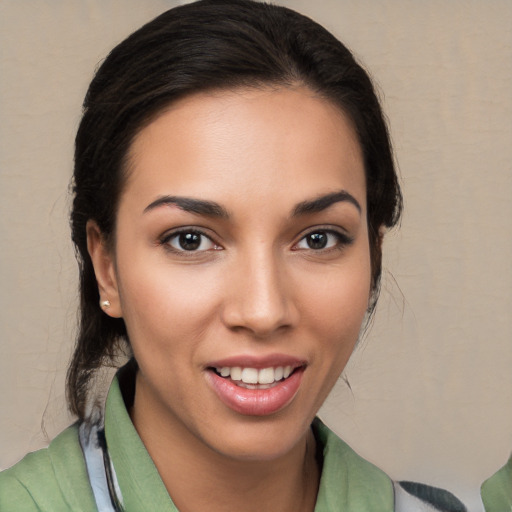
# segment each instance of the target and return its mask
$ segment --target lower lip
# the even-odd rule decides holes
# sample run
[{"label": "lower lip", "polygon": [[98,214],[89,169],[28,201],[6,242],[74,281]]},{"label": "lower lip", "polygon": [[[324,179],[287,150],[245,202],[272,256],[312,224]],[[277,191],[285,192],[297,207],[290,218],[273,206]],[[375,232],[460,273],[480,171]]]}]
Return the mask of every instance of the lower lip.
[{"label": "lower lip", "polygon": [[237,386],[234,382],[229,379],[221,377],[211,370],[207,372],[208,380],[219,398],[224,404],[236,412],[244,415],[261,416],[269,415],[277,412],[287,406],[293,399],[297,393],[302,379],[303,369],[298,369],[291,376],[284,380],[280,381],[272,387],[267,389],[248,389]]}]

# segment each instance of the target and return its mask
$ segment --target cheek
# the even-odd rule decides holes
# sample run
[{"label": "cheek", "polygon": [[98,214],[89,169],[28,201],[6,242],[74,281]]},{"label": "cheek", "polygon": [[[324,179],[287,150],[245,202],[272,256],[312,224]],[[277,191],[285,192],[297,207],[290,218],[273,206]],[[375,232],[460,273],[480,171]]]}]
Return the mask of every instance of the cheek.
[{"label": "cheek", "polygon": [[366,313],[368,300],[367,289],[356,290],[358,293],[341,295],[337,292],[330,295],[331,300],[329,302],[325,297],[322,313],[322,323],[324,331],[324,338],[326,347],[330,352],[332,356],[336,357],[337,352],[342,359],[348,359],[358,339],[363,321]]},{"label": "cheek", "polygon": [[370,286],[370,277],[369,264],[364,263],[360,266],[351,266],[350,271],[332,272],[330,278],[316,279],[314,284],[313,291],[303,303],[305,314],[308,319],[308,340],[315,340],[311,355],[312,368],[316,370],[311,373],[311,389],[317,390],[313,399],[315,406],[315,411],[319,409],[341,375],[353,351],[359,337],[361,326],[367,310]]},{"label": "cheek", "polygon": [[148,261],[144,264],[134,261],[127,265],[121,262],[119,269],[119,284],[121,304],[129,336],[132,344],[166,344],[174,338],[182,337],[191,340],[199,334],[214,313],[219,299],[219,288],[214,274],[190,266],[178,270],[170,265],[158,260]]},{"label": "cheek", "polygon": [[[319,278],[310,283],[311,293],[304,296],[303,307],[303,314],[308,320],[310,335],[318,340],[318,344],[321,349],[317,354],[325,371],[340,374],[351,354],[358,339],[368,306],[370,290],[370,267],[369,260],[363,259],[355,265],[348,266],[339,272],[333,272]],[[338,375],[333,376],[337,380]]]},{"label": "cheek", "polygon": [[334,272],[322,279],[317,278],[309,284],[311,292],[305,295],[305,306],[318,320],[323,322],[325,326],[335,331],[352,330],[358,331],[367,310],[370,292],[370,266],[363,263],[360,267],[338,273]]}]

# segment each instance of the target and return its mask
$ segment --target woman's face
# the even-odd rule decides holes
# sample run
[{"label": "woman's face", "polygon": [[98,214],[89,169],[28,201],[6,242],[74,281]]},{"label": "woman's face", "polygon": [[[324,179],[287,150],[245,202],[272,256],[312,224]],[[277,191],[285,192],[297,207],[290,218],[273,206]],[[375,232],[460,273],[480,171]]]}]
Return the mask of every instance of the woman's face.
[{"label": "woman's face", "polygon": [[115,251],[108,255],[102,297],[111,300],[110,315],[123,317],[138,366],[134,419],[141,436],[157,434],[200,450],[210,450],[238,460],[269,460],[287,454],[304,439],[310,423],[345,366],[357,340],[370,294],[370,264],[366,214],[365,176],[360,148],[351,124],[336,107],[304,88],[267,89],[198,94],[177,102],[141,131],[131,147],[127,181],[121,197],[117,218]]}]

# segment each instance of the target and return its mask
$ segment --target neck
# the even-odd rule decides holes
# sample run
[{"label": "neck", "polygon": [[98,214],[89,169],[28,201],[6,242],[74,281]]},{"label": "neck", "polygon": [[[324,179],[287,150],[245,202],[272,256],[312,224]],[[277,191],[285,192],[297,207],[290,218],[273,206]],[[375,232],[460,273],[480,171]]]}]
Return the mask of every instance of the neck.
[{"label": "neck", "polygon": [[134,406],[131,412],[133,422],[173,501],[180,512],[222,512],[240,510],[255,512],[263,510],[278,510],[284,512],[314,512],[320,475],[316,459],[316,443],[312,430],[308,429],[301,440],[289,453],[272,460],[243,460],[233,459],[206,447],[185,429],[167,428],[168,423],[152,417],[142,401],[138,404],[136,393]]}]

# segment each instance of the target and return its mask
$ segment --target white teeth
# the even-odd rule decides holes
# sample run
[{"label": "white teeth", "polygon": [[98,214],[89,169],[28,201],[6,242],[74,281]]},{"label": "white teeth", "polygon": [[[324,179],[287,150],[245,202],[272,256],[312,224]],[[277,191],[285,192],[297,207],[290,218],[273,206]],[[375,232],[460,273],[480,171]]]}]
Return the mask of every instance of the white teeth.
[{"label": "white teeth", "polygon": [[236,381],[240,381],[242,378],[242,369],[239,367],[234,367],[230,369],[230,375],[232,380]]},{"label": "white teeth", "polygon": [[252,389],[254,385],[259,389],[266,389],[272,384],[281,380],[289,377],[295,368],[291,366],[280,366],[275,368],[271,367],[261,369],[236,367],[219,367],[215,368],[217,373],[226,378],[229,377],[234,381],[241,381],[241,383],[249,385],[244,387],[248,387]]},{"label": "white teeth", "polygon": [[275,372],[273,368],[264,368],[259,371],[258,376],[258,383],[261,384],[269,384],[275,381]]},{"label": "white teeth", "polygon": [[258,382],[258,370],[253,368],[244,368],[242,371],[242,381],[247,384],[257,384]]}]

